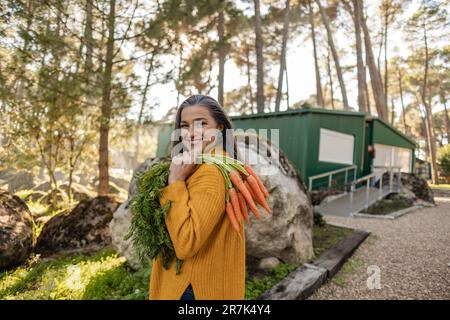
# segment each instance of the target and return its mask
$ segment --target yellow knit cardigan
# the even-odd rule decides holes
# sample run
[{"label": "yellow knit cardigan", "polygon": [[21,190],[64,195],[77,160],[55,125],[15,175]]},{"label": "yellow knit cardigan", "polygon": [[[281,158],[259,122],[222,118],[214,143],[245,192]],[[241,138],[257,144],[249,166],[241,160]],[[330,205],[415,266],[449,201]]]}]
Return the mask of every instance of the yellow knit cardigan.
[{"label": "yellow knit cardigan", "polygon": [[[214,165],[202,163],[198,165],[194,172],[184,181],[178,181],[168,185],[163,190],[160,197],[160,204],[164,205],[167,201],[172,200],[171,208],[165,222],[175,250],[176,256],[183,261],[180,274],[176,276],[175,261],[172,262],[169,269],[164,268],[160,257],[154,259],[151,271],[149,300],[179,300],[189,283],[192,285],[196,300],[235,300],[244,299],[245,293],[245,239],[244,224],[241,225],[240,236],[233,228],[225,212],[225,190],[224,179],[219,170]],[[219,149],[217,153],[228,155],[225,150]]]}]

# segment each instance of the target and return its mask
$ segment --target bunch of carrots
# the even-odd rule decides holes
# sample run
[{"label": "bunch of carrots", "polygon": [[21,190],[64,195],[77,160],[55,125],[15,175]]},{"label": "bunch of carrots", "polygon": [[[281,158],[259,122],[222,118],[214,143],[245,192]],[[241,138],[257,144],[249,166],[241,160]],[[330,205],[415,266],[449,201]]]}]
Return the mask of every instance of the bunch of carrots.
[{"label": "bunch of carrots", "polygon": [[[150,169],[137,174],[137,192],[130,203],[132,217],[129,231],[124,239],[131,239],[138,256],[144,265],[158,256],[162,257],[164,267],[169,268],[170,262],[175,259],[177,275],[181,272],[182,261],[176,257],[175,251],[166,227],[165,218],[170,210],[170,201],[161,207],[159,197],[163,189],[167,184],[170,171],[170,162],[155,163]],[[244,218],[249,223],[248,207],[257,219],[261,217],[256,204],[260,204],[268,213],[272,213],[266,201],[269,195],[259,178],[249,166],[237,160],[222,155],[200,154],[203,162],[216,165],[224,177],[226,186],[226,212],[234,229],[239,233]]]},{"label": "bunch of carrots", "polygon": [[200,156],[203,162],[216,165],[224,177],[226,189],[226,212],[234,229],[240,234],[240,226],[243,222],[243,218],[248,224],[249,220],[248,207],[258,220],[260,217],[260,213],[256,204],[260,204],[269,215],[272,211],[268,204],[266,199],[269,197],[269,193],[258,176],[250,166],[238,160],[223,155],[201,154]]}]

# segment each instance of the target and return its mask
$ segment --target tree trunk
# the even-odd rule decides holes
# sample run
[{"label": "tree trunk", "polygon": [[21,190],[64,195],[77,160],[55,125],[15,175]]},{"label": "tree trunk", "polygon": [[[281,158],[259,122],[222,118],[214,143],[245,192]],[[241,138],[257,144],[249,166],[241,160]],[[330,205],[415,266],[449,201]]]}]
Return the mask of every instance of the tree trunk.
[{"label": "tree trunk", "polygon": [[391,126],[394,126],[395,110],[394,105],[394,101],[395,100],[391,99]]},{"label": "tree trunk", "polygon": [[358,104],[360,112],[368,112],[368,108],[366,104],[366,97],[367,93],[365,88],[366,88],[365,66],[364,65],[362,48],[361,27],[361,17],[360,12],[362,11],[357,8],[362,5],[360,0],[353,0],[354,12],[354,19],[356,42],[357,68],[358,88]]},{"label": "tree trunk", "polygon": [[219,11],[218,20],[218,25],[219,47],[219,63],[218,86],[218,101],[223,108],[224,106],[224,76],[225,68],[224,70],[225,60],[225,45],[224,22],[224,10],[222,7]]},{"label": "tree trunk", "polygon": [[260,7],[260,0],[254,0],[255,14],[255,42],[257,66],[257,93],[256,97],[257,105],[257,113],[264,113],[265,108],[264,93],[264,66],[263,47],[262,28],[261,24]]},{"label": "tree trunk", "polygon": [[443,102],[445,114],[446,126],[447,139],[447,143],[450,143],[450,121],[447,109],[446,103],[445,101]]},{"label": "tree trunk", "polygon": [[327,32],[328,42],[332,53],[336,68],[337,75],[341,90],[343,103],[345,109],[349,109],[348,101],[347,96],[342,70],[340,65],[339,58],[334,42],[333,35],[330,24],[329,20],[321,4],[320,0],[315,0],[319,8],[320,13],[322,17],[323,22]]},{"label": "tree trunk", "polygon": [[282,45],[280,57],[280,64],[278,82],[277,92],[275,106],[275,110],[276,112],[280,110],[280,105],[282,96],[283,82],[283,78],[284,72],[286,68],[286,49],[289,31],[289,22],[290,4],[290,0],[286,0],[286,1],[283,30],[282,41]]},{"label": "tree trunk", "polygon": [[245,48],[247,48],[245,52],[246,52],[246,56],[247,76],[247,85],[249,97],[249,99],[251,106],[251,113],[254,114],[254,99],[251,84],[251,74],[250,69],[251,71],[250,58],[250,51],[248,47]]},{"label": "tree trunk", "polygon": [[379,117],[384,120],[387,120],[387,108],[380,74],[375,63],[369,31],[367,26],[366,19],[363,14],[363,4],[362,0],[361,1],[361,6],[358,6],[359,13],[361,17],[361,25],[363,30],[366,53],[366,63],[368,64],[371,81],[372,88],[375,104],[376,109]]},{"label": "tree trunk", "polygon": [[425,51],[425,57],[424,76],[421,93],[422,102],[425,108],[426,113],[427,133],[432,174],[432,180],[433,184],[438,184],[438,176],[436,156],[436,141],[434,129],[434,123],[432,115],[432,111],[431,106],[428,100],[427,91],[428,82],[429,62],[429,55],[427,33],[426,27],[424,21],[423,26],[424,39]]},{"label": "tree trunk", "polygon": [[99,177],[98,196],[106,196],[109,192],[109,146],[108,144],[109,128],[111,113],[111,107],[112,103],[111,98],[112,74],[114,41],[115,19],[115,10],[116,0],[110,0],[110,10],[108,16],[108,29],[107,50],[106,54],[104,75],[103,82],[101,113],[99,152]]},{"label": "tree trunk", "polygon": [[384,89],[385,99],[385,103],[387,106],[388,96],[388,63],[387,50],[388,40],[387,42],[388,36],[388,8],[386,8],[385,17],[385,26],[384,45],[384,60],[385,58],[384,65],[384,72]]},{"label": "tree trunk", "polygon": [[335,109],[334,94],[333,81],[331,65],[330,52],[330,50],[328,46],[327,61],[327,68],[329,80],[330,87],[331,103],[333,111]]},{"label": "tree trunk", "polygon": [[321,79],[317,51],[316,39],[315,30],[315,26],[313,10],[311,2],[311,0],[308,1],[309,11],[309,20],[311,27],[311,36],[313,44],[313,50],[315,67],[316,85],[316,95],[318,107],[319,106],[323,108],[325,107],[324,103],[324,99],[322,89]]},{"label": "tree trunk", "polygon": [[367,64],[366,62],[364,69],[364,85],[366,102],[367,110],[368,113],[371,114],[371,105],[369,93],[369,90],[367,82],[366,75]]},{"label": "tree trunk", "polygon": [[402,74],[400,69],[398,69],[398,76],[399,86],[400,96],[402,111],[403,124],[404,128],[404,133],[407,134],[408,132],[406,121],[406,117],[405,112],[406,111],[404,103],[403,90],[403,79]]},{"label": "tree trunk", "polygon": [[286,89],[286,104],[288,110],[289,108],[289,89],[288,76],[288,72],[287,65],[285,65],[285,73]]},{"label": "tree trunk", "polygon": [[93,27],[92,11],[93,5],[92,0],[87,0],[86,3],[86,14],[84,38],[84,44],[86,49],[85,64],[85,69],[88,74],[92,74],[92,69],[93,63],[92,59],[93,55],[93,35],[92,37]]}]

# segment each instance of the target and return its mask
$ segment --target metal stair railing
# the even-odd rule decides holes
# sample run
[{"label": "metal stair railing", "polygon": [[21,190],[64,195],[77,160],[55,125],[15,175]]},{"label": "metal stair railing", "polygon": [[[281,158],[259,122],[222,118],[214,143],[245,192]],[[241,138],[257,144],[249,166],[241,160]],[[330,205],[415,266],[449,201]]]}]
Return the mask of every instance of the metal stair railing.
[{"label": "metal stair railing", "polygon": [[380,181],[379,182],[379,191],[378,200],[384,196],[383,191],[383,177],[384,173],[389,172],[389,193],[393,193],[393,182],[394,168],[397,172],[397,188],[396,192],[399,193],[401,190],[401,168],[397,166],[374,166],[373,169],[382,169],[382,171],[374,172],[351,182],[349,199],[350,207],[353,203],[353,195],[356,190],[356,185],[360,184],[366,180],[365,202],[364,210],[370,205],[369,201],[370,197],[370,186],[372,185],[371,180],[372,178],[379,177]]},{"label": "metal stair railing", "polygon": [[312,176],[309,177],[309,192],[313,191],[312,190],[313,185],[313,181],[317,179],[322,178],[328,177],[328,188],[330,188],[332,183],[332,176],[342,172],[345,172],[345,179],[344,186],[346,186],[348,181],[348,177],[349,171],[353,170],[354,171],[353,176],[353,180],[357,179],[356,178],[356,165],[352,165],[347,167],[335,170],[320,174]]}]

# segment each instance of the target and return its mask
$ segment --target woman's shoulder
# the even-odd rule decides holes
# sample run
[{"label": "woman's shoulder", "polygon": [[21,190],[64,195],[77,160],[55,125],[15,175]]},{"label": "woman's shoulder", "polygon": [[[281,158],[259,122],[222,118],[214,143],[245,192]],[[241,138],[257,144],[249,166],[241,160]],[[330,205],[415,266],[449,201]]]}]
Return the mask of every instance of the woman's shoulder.
[{"label": "woman's shoulder", "polygon": [[221,177],[223,178],[222,174],[218,167],[216,165],[207,163],[200,163],[194,173],[190,176],[190,178],[195,179],[200,179],[206,176],[207,177],[217,177],[215,178]]},{"label": "woman's shoulder", "polygon": [[191,175],[187,180],[187,187],[190,188],[212,189],[213,190],[223,192],[225,191],[225,180],[220,170],[213,164],[201,163],[195,171]]}]

